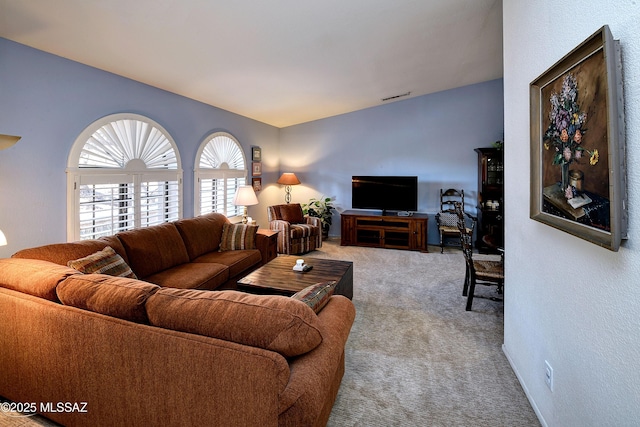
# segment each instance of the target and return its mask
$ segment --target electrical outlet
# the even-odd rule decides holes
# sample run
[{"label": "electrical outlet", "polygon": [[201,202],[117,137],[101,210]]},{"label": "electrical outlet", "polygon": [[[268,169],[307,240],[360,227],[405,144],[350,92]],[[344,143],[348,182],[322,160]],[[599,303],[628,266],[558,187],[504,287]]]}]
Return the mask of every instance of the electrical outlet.
[{"label": "electrical outlet", "polygon": [[548,387],[552,392],[553,390],[553,369],[549,363],[549,362],[545,360],[545,382]]}]

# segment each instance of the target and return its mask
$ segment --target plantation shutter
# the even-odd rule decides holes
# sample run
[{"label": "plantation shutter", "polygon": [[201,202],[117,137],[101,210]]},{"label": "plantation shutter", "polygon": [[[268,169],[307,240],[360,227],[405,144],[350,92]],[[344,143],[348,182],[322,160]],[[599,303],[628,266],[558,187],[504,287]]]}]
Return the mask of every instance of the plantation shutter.
[{"label": "plantation shutter", "polygon": [[175,145],[166,132],[157,124],[142,116],[127,114],[120,114],[107,117],[89,126],[77,140],[72,150],[67,171],[69,178],[69,191],[72,195],[69,209],[70,239],[92,239],[139,227],[145,227],[179,219],[181,215],[182,172],[179,166],[179,159]]}]

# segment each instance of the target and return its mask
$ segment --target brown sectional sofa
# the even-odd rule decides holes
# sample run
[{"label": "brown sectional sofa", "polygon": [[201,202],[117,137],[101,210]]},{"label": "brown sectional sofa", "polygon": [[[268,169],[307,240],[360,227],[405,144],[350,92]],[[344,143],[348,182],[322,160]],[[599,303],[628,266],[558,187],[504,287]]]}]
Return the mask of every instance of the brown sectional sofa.
[{"label": "brown sectional sofa", "polygon": [[[167,287],[214,290],[220,288],[233,288],[236,280],[261,265],[266,256],[256,249],[219,252],[223,227],[229,221],[225,216],[215,213],[139,229],[121,232],[115,235],[98,239],[48,245],[19,251],[12,257],[44,260],[67,266],[68,261],[87,256],[110,245],[124,260],[141,280]],[[267,237],[258,233],[256,237],[257,243]],[[266,245],[256,244],[259,249]]]},{"label": "brown sectional sofa", "polygon": [[[8,259],[0,260],[0,395],[15,402],[31,403],[46,417],[67,426],[120,425],[323,426],[328,420],[344,371],[344,348],[356,313],[352,301],[335,294],[318,314],[302,302],[283,296],[250,295],[232,290],[234,279],[263,263],[259,249],[218,252],[225,217],[212,214],[124,233],[96,240],[49,245],[20,251]],[[140,279],[81,273],[66,266],[67,261],[91,254],[109,245],[125,260]]]}]

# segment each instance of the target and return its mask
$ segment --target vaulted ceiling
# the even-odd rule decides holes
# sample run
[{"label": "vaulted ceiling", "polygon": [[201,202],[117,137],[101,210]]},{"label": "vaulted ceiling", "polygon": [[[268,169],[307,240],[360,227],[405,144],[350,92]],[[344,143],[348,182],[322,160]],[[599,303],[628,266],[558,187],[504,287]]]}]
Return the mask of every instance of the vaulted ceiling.
[{"label": "vaulted ceiling", "polygon": [[502,77],[502,0],[105,0],[0,0],[0,36],[66,58],[129,78],[279,127],[283,127],[422,95]]}]

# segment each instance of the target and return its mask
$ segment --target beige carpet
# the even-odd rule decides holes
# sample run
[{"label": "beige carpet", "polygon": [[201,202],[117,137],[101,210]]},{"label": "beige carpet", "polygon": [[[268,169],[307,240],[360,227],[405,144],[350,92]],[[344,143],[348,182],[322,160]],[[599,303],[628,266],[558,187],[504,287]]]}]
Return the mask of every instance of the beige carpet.
[{"label": "beige carpet", "polygon": [[[465,301],[461,294],[464,271],[463,257],[458,249],[448,247],[442,255],[435,246],[427,253],[340,246],[337,240],[329,240],[321,249],[302,258],[325,257],[354,261],[354,298],[357,314],[346,349],[346,372],[328,425],[332,427],[361,426],[373,427],[405,426],[516,426],[523,427],[540,425],[501,349],[503,330],[503,303],[481,298],[474,299],[473,312],[464,311]],[[40,417],[12,418],[0,414],[0,426],[17,426],[26,427],[55,425]],[[493,288],[480,287],[477,293],[490,297],[495,295]]]},{"label": "beige carpet", "polygon": [[[338,241],[330,240],[320,250],[306,256],[336,258],[354,262],[354,298],[357,314],[346,349],[346,371],[328,426],[536,426],[540,425],[501,348],[503,335],[503,303],[484,298],[475,298],[472,312],[465,312],[465,298],[461,295],[464,276],[464,259],[459,249],[447,248],[442,255],[438,247],[430,247],[430,253],[340,246]],[[480,286],[476,293],[490,298],[496,296],[494,287]]]}]

